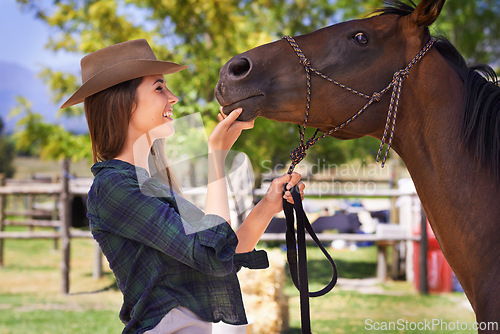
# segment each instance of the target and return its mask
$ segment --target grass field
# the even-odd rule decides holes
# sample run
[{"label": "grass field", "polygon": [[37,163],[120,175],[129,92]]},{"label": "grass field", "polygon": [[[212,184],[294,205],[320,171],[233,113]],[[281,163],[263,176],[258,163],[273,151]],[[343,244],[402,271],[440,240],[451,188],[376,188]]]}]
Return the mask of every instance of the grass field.
[{"label": "grass field", "polygon": [[[92,279],[93,240],[73,239],[71,246],[71,268],[70,295],[60,295],[60,252],[53,249],[53,240],[5,240],[5,266],[0,271],[0,334],[39,334],[120,333],[123,327],[118,318],[118,314],[121,304],[121,294],[116,288],[113,276],[108,268],[103,278],[96,280]],[[341,284],[326,296],[311,300],[312,329],[314,333],[456,333],[456,330],[443,330],[443,326],[458,323],[470,326],[474,317],[463,294],[457,293],[424,296],[418,295],[410,283],[389,281],[383,284],[363,285],[364,280],[359,281],[361,285],[353,290],[348,280],[348,284]],[[369,278],[375,276],[375,247],[367,247],[352,251],[345,250],[332,252],[338,266],[340,278]],[[312,247],[308,249],[311,290],[316,290],[325,284],[329,274],[327,264],[318,250]],[[298,294],[288,278],[285,290],[290,302],[290,329],[287,333],[300,333],[299,302]],[[433,330],[411,330],[412,326],[424,325],[435,318],[442,323]],[[392,322],[396,330],[374,330]],[[466,330],[457,333],[471,333]]]}]

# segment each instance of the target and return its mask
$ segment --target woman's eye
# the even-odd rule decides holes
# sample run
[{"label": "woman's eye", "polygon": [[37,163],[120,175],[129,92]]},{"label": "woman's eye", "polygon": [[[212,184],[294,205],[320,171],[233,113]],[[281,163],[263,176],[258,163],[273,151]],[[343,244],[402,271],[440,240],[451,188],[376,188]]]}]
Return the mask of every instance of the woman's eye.
[{"label": "woman's eye", "polygon": [[158,91],[162,91],[163,89],[163,87],[161,86],[159,86],[155,89]]},{"label": "woman's eye", "polygon": [[359,32],[354,36],[354,40],[358,43],[364,45],[368,43],[368,38],[365,33],[361,32]]}]

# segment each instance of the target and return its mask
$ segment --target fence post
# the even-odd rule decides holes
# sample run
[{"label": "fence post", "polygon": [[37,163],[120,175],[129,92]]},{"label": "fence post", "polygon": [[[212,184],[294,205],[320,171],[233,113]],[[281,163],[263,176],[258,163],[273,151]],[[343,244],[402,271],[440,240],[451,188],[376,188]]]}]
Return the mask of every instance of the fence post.
[{"label": "fence post", "polygon": [[[3,195],[0,195],[0,231],[1,233],[4,229],[5,212],[6,200],[6,195],[1,194]],[[0,267],[1,269],[4,265],[4,257],[3,255],[4,243],[3,239],[0,238]],[[0,186],[4,186],[5,184],[5,174],[1,173],[0,174]]]},{"label": "fence post", "polygon": [[[59,219],[60,215],[60,211],[58,207],[60,202],[60,195],[62,194],[57,194],[52,196],[52,198],[54,202],[54,207],[51,214],[51,220],[55,221]],[[60,247],[58,245],[59,241],[59,237],[58,239],[57,237],[53,239],[53,249],[56,250]],[[60,182],[56,179],[52,179],[51,183],[55,183]],[[57,228],[55,228],[54,231],[57,231]]]},{"label": "fence post", "polygon": [[61,227],[60,231],[61,245],[61,268],[62,280],[61,291],[64,295],[69,293],[69,282],[70,260],[70,235],[69,230],[71,218],[70,213],[70,205],[69,182],[69,160],[67,158],[61,161],[61,192],[60,196],[61,206]]}]

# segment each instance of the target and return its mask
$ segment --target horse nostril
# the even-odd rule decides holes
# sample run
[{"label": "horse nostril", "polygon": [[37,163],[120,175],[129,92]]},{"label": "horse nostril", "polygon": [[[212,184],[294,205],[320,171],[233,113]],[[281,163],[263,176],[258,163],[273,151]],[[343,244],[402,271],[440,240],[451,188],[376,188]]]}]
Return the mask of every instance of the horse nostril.
[{"label": "horse nostril", "polygon": [[246,58],[237,58],[232,61],[229,65],[228,70],[229,75],[231,75],[239,78],[243,77],[249,73],[250,71],[251,65],[248,59]]}]

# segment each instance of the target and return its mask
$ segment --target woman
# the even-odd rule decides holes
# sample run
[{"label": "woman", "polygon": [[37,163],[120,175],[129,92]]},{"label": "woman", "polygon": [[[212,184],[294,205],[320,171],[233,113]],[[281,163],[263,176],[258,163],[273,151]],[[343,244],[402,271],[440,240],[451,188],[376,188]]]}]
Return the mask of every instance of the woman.
[{"label": "woman", "polygon": [[[82,59],[82,86],[63,104],[62,108],[83,102],[92,144],[94,163],[91,169],[95,179],[88,195],[88,215],[92,233],[108,260],[123,296],[120,318],[125,325],[124,333],[211,333],[211,322],[223,321],[232,324],[246,324],[246,319],[236,272],[242,266],[256,269],[268,267],[266,252],[253,250],[273,216],[282,210],[282,198],[292,202],[291,193],[281,194],[285,183],[288,189],[299,183],[300,174],[285,175],[274,180],[265,196],[254,208],[235,233],[229,224],[229,212],[226,185],[224,178],[224,162],[226,155],[243,130],[253,127],[253,122],[242,122],[235,120],[242,110],[235,110],[227,116],[219,115],[219,123],[209,137],[209,180],[205,213],[178,195],[179,189],[169,169],[160,167],[162,152],[157,143],[175,132],[172,123],[173,106],[179,99],[166,87],[163,75],[177,72],[187,67],[173,63],[157,60],[146,40],[135,40],[114,45],[92,53]],[[151,177],[152,156],[156,162],[157,176]]]}]

